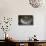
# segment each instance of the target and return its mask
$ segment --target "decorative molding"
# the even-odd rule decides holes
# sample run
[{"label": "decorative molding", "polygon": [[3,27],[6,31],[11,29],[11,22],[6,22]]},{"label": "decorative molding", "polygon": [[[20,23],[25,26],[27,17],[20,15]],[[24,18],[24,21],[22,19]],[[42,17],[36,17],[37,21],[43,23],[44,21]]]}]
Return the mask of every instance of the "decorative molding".
[{"label": "decorative molding", "polygon": [[41,6],[43,2],[43,0],[29,0],[30,5],[34,8],[37,8]]}]

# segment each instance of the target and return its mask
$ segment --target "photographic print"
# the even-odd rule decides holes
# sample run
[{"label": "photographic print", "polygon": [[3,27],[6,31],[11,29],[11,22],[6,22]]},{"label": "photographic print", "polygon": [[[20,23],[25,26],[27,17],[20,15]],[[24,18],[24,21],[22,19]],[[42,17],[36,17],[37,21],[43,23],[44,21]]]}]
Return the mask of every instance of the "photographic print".
[{"label": "photographic print", "polygon": [[33,15],[19,15],[18,18],[18,24],[21,25],[33,25]]}]

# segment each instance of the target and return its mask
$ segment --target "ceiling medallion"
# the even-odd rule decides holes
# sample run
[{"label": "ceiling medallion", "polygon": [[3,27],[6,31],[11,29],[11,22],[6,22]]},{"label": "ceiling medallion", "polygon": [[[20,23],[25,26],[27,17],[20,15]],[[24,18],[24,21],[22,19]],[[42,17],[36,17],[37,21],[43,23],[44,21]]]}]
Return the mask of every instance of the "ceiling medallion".
[{"label": "ceiling medallion", "polygon": [[42,1],[43,0],[29,0],[30,5],[32,5],[32,7],[37,8],[41,5]]}]

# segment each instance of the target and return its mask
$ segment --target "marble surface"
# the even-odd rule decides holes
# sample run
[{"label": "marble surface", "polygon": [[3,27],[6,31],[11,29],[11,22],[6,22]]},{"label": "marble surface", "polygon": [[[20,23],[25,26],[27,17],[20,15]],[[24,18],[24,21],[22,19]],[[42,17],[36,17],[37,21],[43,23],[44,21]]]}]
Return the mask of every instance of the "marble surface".
[{"label": "marble surface", "polygon": [[25,40],[17,40],[12,42],[46,42],[46,40],[42,40],[36,41],[31,40],[33,41]]},{"label": "marble surface", "polygon": [[40,40],[36,41],[32,40],[28,41],[30,40],[10,40],[8,41],[15,42],[36,42],[41,43],[39,42],[43,43],[46,43],[46,40]]}]

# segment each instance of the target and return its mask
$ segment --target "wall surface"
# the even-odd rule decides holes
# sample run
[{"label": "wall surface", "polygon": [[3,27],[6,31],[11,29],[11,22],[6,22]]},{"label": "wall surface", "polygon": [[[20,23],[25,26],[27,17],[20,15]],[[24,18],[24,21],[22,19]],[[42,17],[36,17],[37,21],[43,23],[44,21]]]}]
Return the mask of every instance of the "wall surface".
[{"label": "wall surface", "polygon": [[[46,6],[41,7],[37,8],[34,8],[30,5],[28,0],[0,0],[0,22],[1,20],[4,16],[8,17],[12,17],[13,18],[12,23],[12,25],[10,31],[7,32],[9,33],[18,40],[28,40],[30,36],[31,38],[35,33],[37,35],[37,39],[42,40],[46,40],[46,32],[45,34],[46,30],[46,27],[45,29],[46,26],[45,27],[46,24],[45,20],[46,22],[45,18],[46,14],[46,7],[45,9]],[[34,19],[33,18],[34,22],[34,25],[32,27],[31,25],[27,26],[19,26],[18,23],[18,15],[33,15]],[[1,34],[0,39],[4,39],[3,34],[4,34],[2,30],[0,28],[0,36]]]}]

